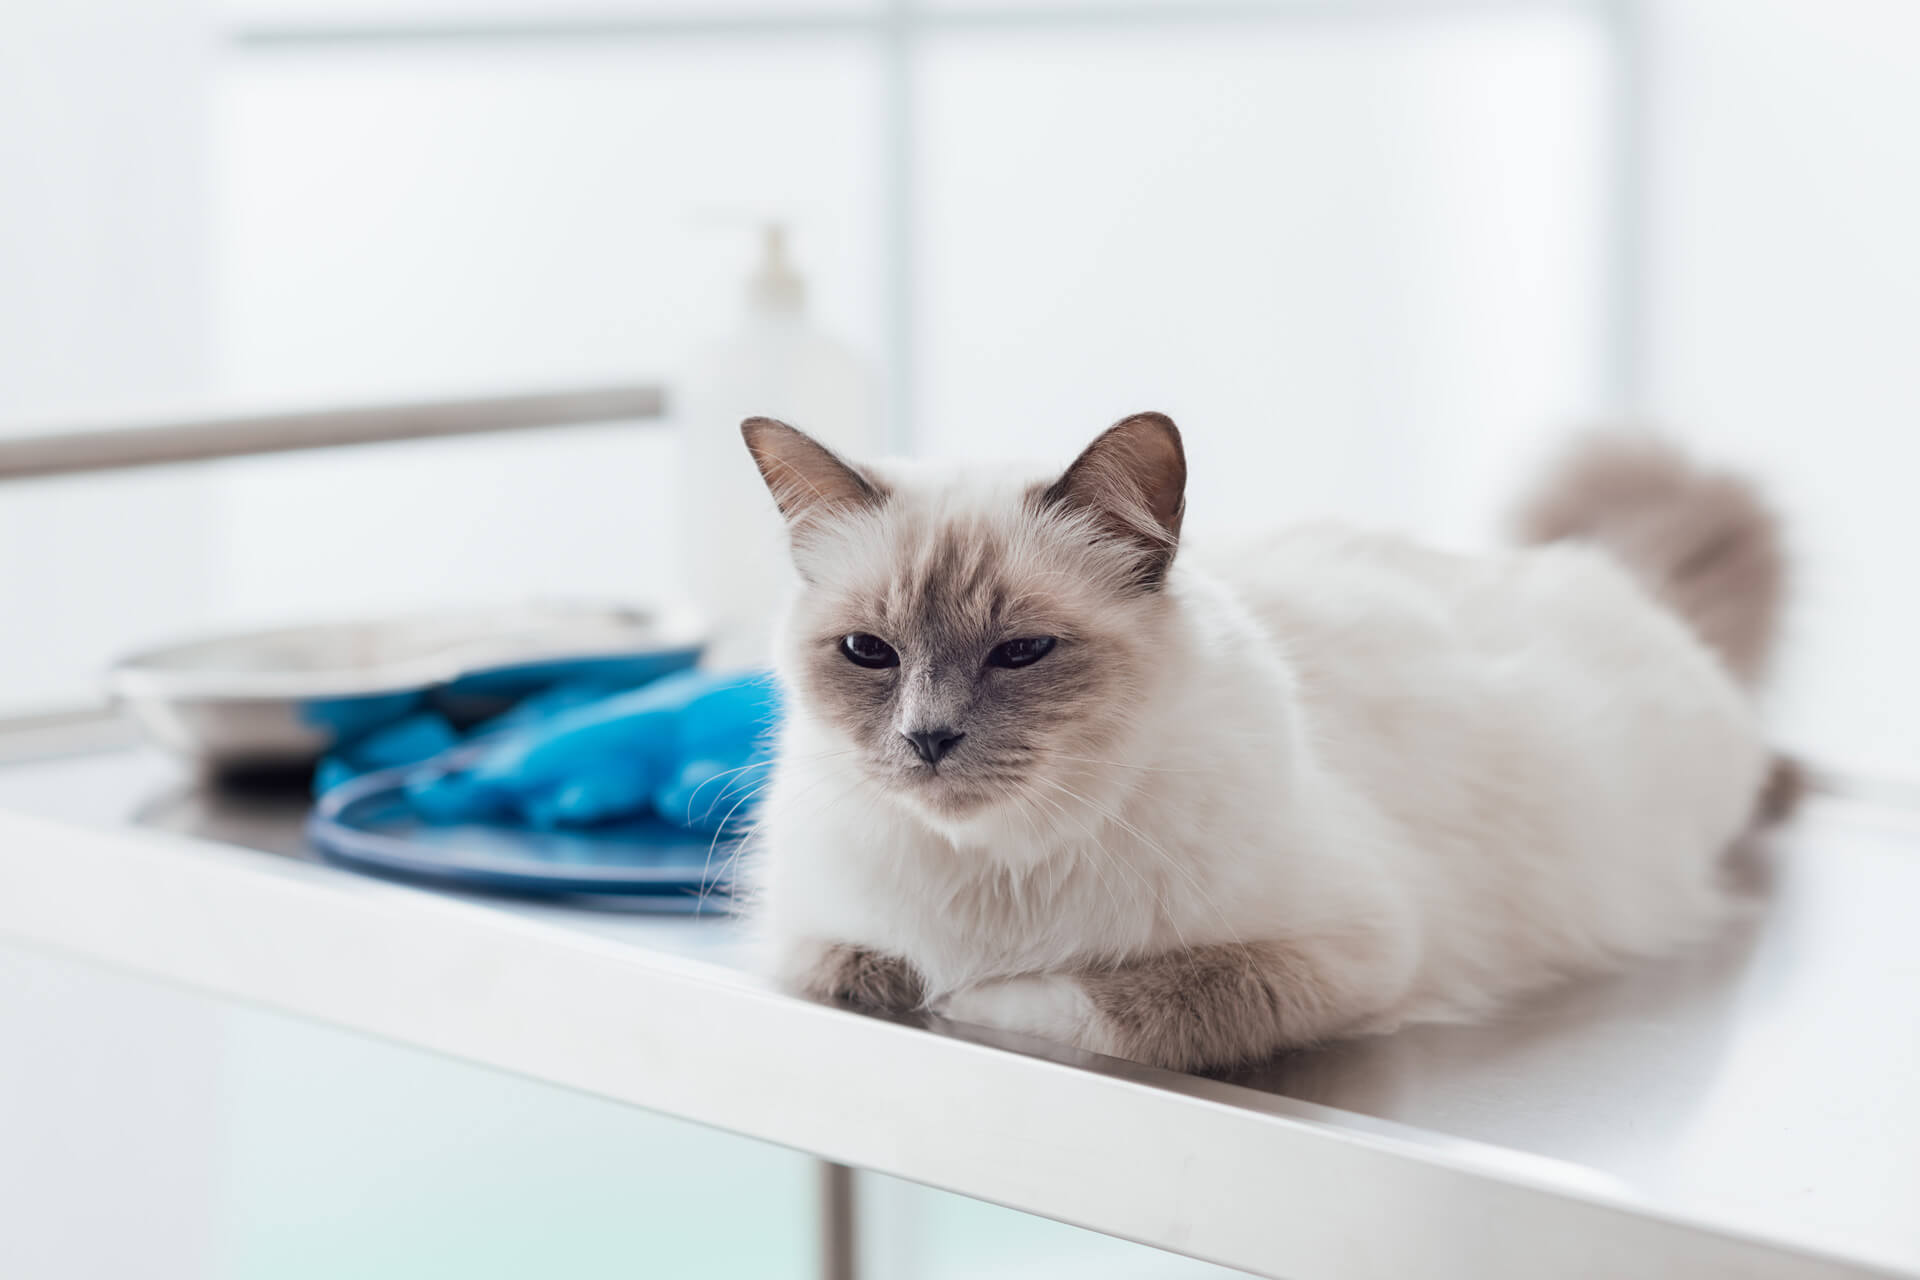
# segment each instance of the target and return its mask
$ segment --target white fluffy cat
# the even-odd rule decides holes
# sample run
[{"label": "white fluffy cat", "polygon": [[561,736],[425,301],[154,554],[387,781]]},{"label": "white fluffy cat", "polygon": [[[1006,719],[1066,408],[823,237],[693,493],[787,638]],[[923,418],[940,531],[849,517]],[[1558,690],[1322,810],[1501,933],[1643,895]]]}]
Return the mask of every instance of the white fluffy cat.
[{"label": "white fluffy cat", "polygon": [[1764,664],[1780,587],[1773,521],[1744,487],[1650,443],[1600,442],[1571,461],[1529,511],[1529,541],[1573,540],[1479,557],[1442,554],[1392,538],[1321,527],[1286,529],[1205,556],[1177,552],[1186,473],[1178,430],[1163,415],[1141,414],[1110,428],[1061,476],[1032,480],[900,464],[853,465],[784,424],[754,418],[742,431],[788,522],[802,582],[777,644],[790,710],[758,837],[756,910],[787,984],[814,995],[882,1009],[920,1009],[1178,1069],[1220,1069],[1325,1038],[1382,1031],[1412,1020],[1473,1018],[1557,977],[1672,948],[1709,932],[1722,917],[1721,854],[1755,818],[1772,760],[1746,689]]}]

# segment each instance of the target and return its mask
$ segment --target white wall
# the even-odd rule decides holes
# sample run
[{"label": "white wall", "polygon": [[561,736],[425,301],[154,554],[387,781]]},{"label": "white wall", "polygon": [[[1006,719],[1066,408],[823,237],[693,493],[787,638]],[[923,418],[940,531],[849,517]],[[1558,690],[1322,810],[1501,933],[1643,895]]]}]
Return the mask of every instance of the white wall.
[{"label": "white wall", "polygon": [[[1484,525],[1537,441],[1599,405],[1607,46],[1590,19],[1568,11],[1420,21],[947,34],[918,63],[919,422],[937,452],[1066,451],[1102,422],[1145,403],[1173,410],[1196,437],[1194,529],[1333,511],[1464,541]],[[698,338],[722,328],[748,248],[745,237],[696,225],[706,210],[743,205],[795,208],[824,323],[879,360],[886,345],[880,71],[869,44],[845,39],[303,54],[258,52],[213,63],[203,0],[83,0],[0,7],[0,423],[57,403],[225,390],[257,394],[671,372]],[[1920,615],[1905,584],[1920,332],[1920,188],[1909,135],[1920,110],[1920,11],[1901,0],[1666,0],[1643,7],[1651,28],[1650,403],[1662,423],[1768,475],[1793,518],[1803,574],[1777,709],[1786,735],[1821,754],[1920,763],[1904,721],[1920,687],[1906,655],[1920,646]],[[671,446],[653,432],[613,430],[0,488],[0,703],[70,700],[116,648],[193,625],[529,590],[659,592],[674,577],[661,473]]]},{"label": "white wall", "polygon": [[[209,358],[208,6],[200,0],[65,0],[0,5],[0,429],[92,406],[183,400],[203,391]],[[178,628],[201,616],[212,595],[212,558],[221,527],[204,478],[177,474],[0,487],[0,704],[66,704],[91,691],[93,673],[129,634]]]},{"label": "white wall", "polygon": [[1828,757],[1877,759],[1911,774],[1920,767],[1920,665],[1920,598],[1911,564],[1920,524],[1913,474],[1920,465],[1920,178],[1914,126],[1920,119],[1920,8],[1904,0],[1673,0],[1646,7],[1654,22],[1655,150],[1651,335],[1653,400],[1661,415],[1715,453],[1759,466],[1791,517],[1799,564],[1793,625],[1777,701],[1781,727],[1791,740]]},{"label": "white wall", "polygon": [[0,6],[0,242],[0,403],[9,419],[80,402],[197,391],[206,364],[208,92],[207,5],[200,0],[69,0]]},{"label": "white wall", "polygon": [[[1515,446],[1587,412],[1599,396],[1605,34],[1594,19],[1565,11],[1420,20],[1242,24],[927,35],[914,65],[917,421],[924,449],[947,456],[1031,451],[1064,459],[1120,413],[1152,404],[1177,414],[1195,439],[1194,530],[1335,512],[1464,539],[1481,528],[1510,484]],[[711,221],[729,207],[793,211],[817,321],[879,365],[887,343],[883,69],[872,39],[830,38],[260,52],[225,64],[218,101],[217,357],[221,383],[253,394],[457,379],[675,373],[692,347],[728,328],[752,241]],[[286,615],[561,583],[647,593],[671,581],[665,441],[610,432],[454,448],[409,449],[229,468],[223,616]]]},{"label": "white wall", "polygon": [[931,452],[966,457],[1048,452],[1063,460],[1111,420],[1145,407],[1169,411],[1184,428],[1192,476],[1187,529],[1195,536],[1283,519],[1337,516],[1463,542],[1485,533],[1531,443],[1593,413],[1602,400],[1608,39],[1600,21],[1579,11],[1500,12],[1393,21],[1368,18],[1146,29],[982,32],[944,38],[927,47],[921,69],[919,428]]},{"label": "white wall", "polygon": [[[759,211],[793,218],[819,318],[871,356],[881,347],[877,162],[878,69],[870,42],[827,38],[291,52],[231,56],[220,65],[214,144],[219,235],[214,259],[216,375],[222,387],[249,397],[675,377],[693,348],[735,324]],[[673,431],[651,422],[460,443],[396,446],[221,467],[218,477],[232,532],[222,547],[217,617],[234,623],[546,593],[653,598],[678,590],[684,565],[672,544]]]}]

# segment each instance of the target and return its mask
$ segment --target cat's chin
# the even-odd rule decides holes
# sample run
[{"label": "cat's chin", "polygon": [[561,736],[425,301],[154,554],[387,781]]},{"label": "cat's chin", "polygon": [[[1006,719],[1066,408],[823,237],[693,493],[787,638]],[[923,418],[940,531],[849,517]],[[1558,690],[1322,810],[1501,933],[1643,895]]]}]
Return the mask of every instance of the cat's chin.
[{"label": "cat's chin", "polygon": [[907,804],[935,825],[965,824],[1003,805],[1003,798],[983,788],[969,786],[963,781],[922,775],[913,778],[899,791]]},{"label": "cat's chin", "polygon": [[1035,821],[1015,802],[1009,799],[1004,792],[968,787],[961,783],[925,782],[902,789],[898,794],[900,801],[919,821],[957,847],[986,851],[1017,865],[1028,861],[1027,854],[1035,839]]}]

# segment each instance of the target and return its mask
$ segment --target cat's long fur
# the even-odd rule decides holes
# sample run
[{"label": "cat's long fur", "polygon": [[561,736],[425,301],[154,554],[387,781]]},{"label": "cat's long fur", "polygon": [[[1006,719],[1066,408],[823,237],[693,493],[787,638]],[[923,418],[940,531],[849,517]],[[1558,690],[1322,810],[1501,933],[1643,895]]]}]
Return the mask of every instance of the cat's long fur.
[{"label": "cat's long fur", "polygon": [[[1770,758],[1746,689],[1770,647],[1781,572],[1774,522],[1747,489],[1654,444],[1597,444],[1574,458],[1524,510],[1529,540],[1580,539],[1470,559],[1330,526],[1286,529],[1203,554],[1177,547],[1186,464],[1172,423],[1144,414],[1114,427],[1060,478],[978,475],[922,466],[852,466],[780,424],[754,419],[744,431],[791,524],[802,585],[777,649],[792,708],[763,814],[756,908],[785,982],[816,995],[938,1012],[1176,1068],[1220,1068],[1328,1037],[1385,1030],[1411,1020],[1478,1018],[1529,988],[1698,939],[1724,916],[1720,855],[1753,817]],[[1055,652],[1022,671],[981,665],[993,643],[1028,634],[1060,636]],[[876,672],[847,661],[838,638],[854,632],[883,636],[899,650],[900,666]],[[938,766],[916,758],[899,735],[941,721],[968,734]]]}]

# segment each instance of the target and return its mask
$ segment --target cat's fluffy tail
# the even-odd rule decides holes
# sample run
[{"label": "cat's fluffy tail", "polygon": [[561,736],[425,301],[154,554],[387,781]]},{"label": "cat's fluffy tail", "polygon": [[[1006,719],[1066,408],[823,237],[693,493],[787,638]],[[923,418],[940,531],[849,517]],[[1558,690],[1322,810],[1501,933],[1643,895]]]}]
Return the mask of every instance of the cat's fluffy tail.
[{"label": "cat's fluffy tail", "polygon": [[[1776,642],[1787,578],[1779,519],[1751,483],[1738,475],[1703,467],[1671,443],[1644,436],[1600,433],[1575,442],[1515,512],[1514,530],[1523,543],[1538,544],[1573,538],[1606,547],[1657,597],[1683,618],[1744,686],[1755,687],[1764,674]],[[1755,808],[1760,823],[1783,820],[1795,810],[1805,784],[1802,770],[1791,757],[1777,754]]]},{"label": "cat's fluffy tail", "polygon": [[1657,597],[1679,614],[1743,684],[1753,688],[1765,673],[1776,640],[1787,573],[1779,520],[1751,483],[1737,475],[1703,467],[1670,443],[1644,436],[1605,434],[1580,439],[1553,467],[1516,513],[1515,531],[1524,543],[1542,543],[1568,539],[1588,540],[1611,551]]}]

